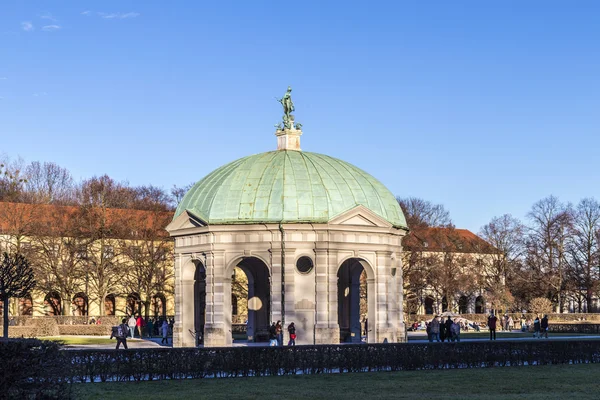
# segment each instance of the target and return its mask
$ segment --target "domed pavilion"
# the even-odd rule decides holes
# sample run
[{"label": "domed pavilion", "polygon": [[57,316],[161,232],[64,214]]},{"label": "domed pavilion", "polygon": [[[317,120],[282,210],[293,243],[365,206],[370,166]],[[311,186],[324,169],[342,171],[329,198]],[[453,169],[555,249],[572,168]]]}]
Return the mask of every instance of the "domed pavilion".
[{"label": "domed pavilion", "polygon": [[401,242],[408,230],[404,216],[393,194],[379,181],[354,165],[326,155],[300,151],[301,125],[294,123],[290,89],[281,101],[284,108],[283,124],[277,128],[277,150],[241,158],[217,169],[196,183],[179,204],[172,222],[167,229],[175,241],[175,312],[174,343],[175,347],[212,346],[228,346],[232,344],[232,276],[236,266],[244,272],[248,280],[248,309],[247,334],[250,341],[266,337],[271,322],[282,321],[285,341],[289,340],[286,327],[292,322],[296,324],[297,344],[326,344],[344,342],[397,342],[406,340],[403,320]]}]

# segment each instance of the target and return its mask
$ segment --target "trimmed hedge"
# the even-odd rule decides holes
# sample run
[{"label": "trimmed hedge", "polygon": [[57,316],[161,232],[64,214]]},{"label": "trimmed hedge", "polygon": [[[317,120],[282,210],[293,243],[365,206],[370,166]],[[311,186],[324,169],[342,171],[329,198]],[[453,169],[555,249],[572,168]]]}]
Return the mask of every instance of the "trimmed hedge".
[{"label": "trimmed hedge", "polygon": [[453,343],[416,343],[279,347],[181,348],[136,349],[128,350],[63,350],[55,343],[32,340],[0,341],[0,352],[4,361],[0,365],[0,392],[11,398],[70,398],[68,382],[129,381],[202,378],[359,372],[468,368],[575,363],[600,363],[600,341],[570,341],[566,340],[540,341],[488,341]]},{"label": "trimmed hedge", "polygon": [[600,341],[554,341],[509,341],[491,342],[374,344],[364,345],[328,345],[285,347],[180,348],[141,349],[129,350],[64,350],[65,364],[71,367],[64,369],[64,378],[74,382],[105,381],[127,381],[221,377],[309,374],[378,371],[388,371],[465,368],[573,363],[600,363]]},{"label": "trimmed hedge", "polygon": [[77,335],[100,336],[107,336],[111,334],[111,325],[59,325],[58,328],[60,335]]},{"label": "trimmed hedge", "polygon": [[60,345],[53,342],[27,339],[25,340],[16,340],[0,341],[0,352],[2,359],[0,366],[0,398],[5,399],[71,399],[71,387],[67,381],[63,365],[65,352],[60,350]]}]

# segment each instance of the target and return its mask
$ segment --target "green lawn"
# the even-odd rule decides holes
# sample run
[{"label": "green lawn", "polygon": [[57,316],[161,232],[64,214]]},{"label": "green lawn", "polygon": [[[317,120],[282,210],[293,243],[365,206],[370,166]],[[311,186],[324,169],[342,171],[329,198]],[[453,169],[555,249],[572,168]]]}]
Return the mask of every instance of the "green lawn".
[{"label": "green lawn", "polygon": [[134,400],[139,399],[149,400],[188,399],[202,398],[214,400],[223,399],[324,399],[331,400],[352,398],[357,399],[476,399],[562,399],[566,398],[583,399],[598,399],[600,388],[600,364],[572,365],[490,368],[484,369],[364,373],[248,378],[208,379],[175,381],[75,384],[75,391],[80,399]]},{"label": "green lawn", "polygon": [[[105,337],[89,337],[67,336],[59,336],[55,337],[45,337],[41,339],[61,342],[67,345],[107,345],[111,344],[116,345],[116,339],[109,339]],[[128,342],[133,341],[141,341],[138,339],[128,339]]]}]

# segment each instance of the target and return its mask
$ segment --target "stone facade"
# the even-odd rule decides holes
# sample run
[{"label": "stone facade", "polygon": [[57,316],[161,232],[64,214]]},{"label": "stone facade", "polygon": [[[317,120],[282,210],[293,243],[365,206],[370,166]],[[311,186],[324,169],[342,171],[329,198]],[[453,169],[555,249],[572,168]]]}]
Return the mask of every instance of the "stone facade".
[{"label": "stone facade", "polygon": [[[231,346],[232,340],[231,276],[236,265],[249,273],[249,308],[255,309],[254,315],[249,317],[248,330],[258,336],[273,321],[282,321],[284,328],[293,321],[297,327],[297,344],[315,344],[336,343],[340,341],[339,308],[349,313],[344,320],[352,320],[355,326],[358,315],[355,299],[357,286],[342,279],[340,270],[352,262],[357,269],[363,268],[367,276],[368,322],[368,343],[405,341],[405,329],[403,319],[401,241],[407,230],[393,227],[390,223],[363,206],[358,206],[323,224],[298,223],[292,224],[246,224],[208,225],[188,211],[183,212],[166,228],[175,239],[175,310],[174,347],[195,347],[201,337],[205,346]],[[308,257],[314,266],[308,271],[300,272],[296,264],[301,257]],[[346,303],[346,298],[355,305],[340,306],[339,299]]]}]

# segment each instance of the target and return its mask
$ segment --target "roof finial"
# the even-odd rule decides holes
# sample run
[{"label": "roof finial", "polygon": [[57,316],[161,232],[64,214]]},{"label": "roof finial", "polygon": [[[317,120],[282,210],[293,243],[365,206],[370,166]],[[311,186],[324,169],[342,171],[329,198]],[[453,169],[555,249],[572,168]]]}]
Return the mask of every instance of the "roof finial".
[{"label": "roof finial", "polygon": [[278,138],[278,150],[300,150],[300,136],[302,133],[301,129],[302,124],[294,122],[294,115],[291,114],[295,109],[291,96],[292,89],[289,85],[287,90],[282,98],[277,100],[283,107],[284,114],[282,118],[283,124],[281,122],[274,126],[277,128],[276,135]]}]

